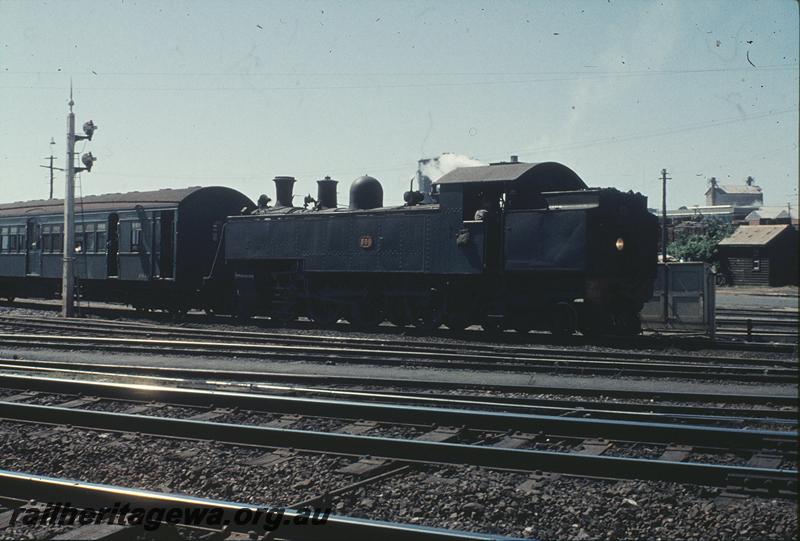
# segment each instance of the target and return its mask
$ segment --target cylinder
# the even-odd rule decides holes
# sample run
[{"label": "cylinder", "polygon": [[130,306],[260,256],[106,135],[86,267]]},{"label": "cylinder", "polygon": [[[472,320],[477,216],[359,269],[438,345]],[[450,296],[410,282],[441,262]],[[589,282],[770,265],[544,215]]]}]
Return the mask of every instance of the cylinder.
[{"label": "cylinder", "polygon": [[276,206],[283,207],[292,207],[293,191],[293,185],[296,181],[295,177],[287,176],[277,176],[273,179],[276,186]]},{"label": "cylinder", "polygon": [[337,209],[337,187],[338,181],[331,179],[329,175],[323,179],[317,181],[318,189],[317,203],[321,209]]}]

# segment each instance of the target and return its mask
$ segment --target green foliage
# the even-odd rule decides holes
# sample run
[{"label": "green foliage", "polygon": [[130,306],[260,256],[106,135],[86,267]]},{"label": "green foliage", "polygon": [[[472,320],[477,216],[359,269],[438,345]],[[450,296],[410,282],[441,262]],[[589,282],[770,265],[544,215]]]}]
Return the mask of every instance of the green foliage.
[{"label": "green foliage", "polygon": [[694,261],[711,262],[715,259],[717,246],[721,240],[730,235],[736,229],[733,225],[717,218],[703,218],[701,222],[705,229],[705,233],[701,235],[697,234],[679,234],[673,242],[669,244],[667,248],[668,254],[680,260],[687,261]]}]

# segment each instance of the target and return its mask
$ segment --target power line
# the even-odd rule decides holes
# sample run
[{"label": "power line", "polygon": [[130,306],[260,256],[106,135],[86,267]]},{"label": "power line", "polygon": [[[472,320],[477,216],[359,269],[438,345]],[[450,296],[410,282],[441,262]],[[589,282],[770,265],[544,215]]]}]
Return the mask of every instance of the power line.
[{"label": "power line", "polygon": [[[349,85],[302,85],[276,86],[260,86],[251,84],[244,86],[226,86],[204,87],[192,86],[172,87],[110,86],[96,87],[86,86],[84,90],[109,91],[188,92],[227,92],[250,91],[292,91],[335,90],[388,89],[488,86],[516,85],[551,82],[564,82],[580,80],[585,81],[596,81],[614,78],[638,77],[649,74],[677,74],[682,72],[665,72],[599,73],[583,73],[579,76],[545,76],[529,79],[445,82],[382,83]],[[2,86],[0,89],[13,90],[60,90],[58,86],[19,85],[21,86]],[[227,78],[238,77],[246,79],[254,74],[242,73],[244,74],[224,74]],[[753,67],[748,70],[754,72]],[[699,72],[684,72],[688,73],[701,73]]]},{"label": "power line", "polygon": [[[757,67],[715,68],[661,70],[594,70],[540,71],[528,72],[524,71],[508,72],[446,72],[442,71],[430,72],[366,72],[362,71],[354,72],[308,72],[287,71],[281,72],[233,72],[229,71],[219,72],[98,72],[97,76],[174,76],[178,77],[189,76],[220,76],[224,77],[239,76],[255,77],[290,76],[359,77],[382,77],[396,76],[400,77],[417,76],[443,77],[458,76],[547,76],[580,75],[636,76],[734,72],[747,71],[751,72],[755,71],[800,70],[800,64],[776,64]],[[3,74],[26,75],[86,75],[90,71],[15,71],[5,70]]]}]

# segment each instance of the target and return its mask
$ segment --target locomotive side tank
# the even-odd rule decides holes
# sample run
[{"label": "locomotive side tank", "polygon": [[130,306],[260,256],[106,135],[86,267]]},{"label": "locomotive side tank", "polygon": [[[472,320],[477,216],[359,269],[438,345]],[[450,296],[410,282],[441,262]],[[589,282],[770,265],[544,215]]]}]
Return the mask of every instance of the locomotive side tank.
[{"label": "locomotive side tank", "polygon": [[[651,294],[656,262],[656,222],[647,210],[644,196],[610,189],[590,189],[569,167],[553,162],[534,164],[511,161],[488,166],[461,168],[445,175],[434,184],[433,204],[417,205],[422,198],[407,192],[405,206],[382,208],[382,187],[373,177],[361,177],[352,184],[348,208],[336,208],[318,203],[311,208],[291,207],[291,177],[275,177],[280,204],[274,207],[263,205],[251,215],[230,217],[224,231],[224,259],[208,282],[213,308],[241,315],[265,314],[282,322],[303,315],[325,324],[344,318],[359,325],[376,325],[387,318],[395,324],[434,328],[443,323],[454,329],[478,323],[489,329],[515,328],[522,331],[540,327],[557,332],[636,332],[638,311]],[[331,179],[321,180],[319,200],[330,199]]]}]

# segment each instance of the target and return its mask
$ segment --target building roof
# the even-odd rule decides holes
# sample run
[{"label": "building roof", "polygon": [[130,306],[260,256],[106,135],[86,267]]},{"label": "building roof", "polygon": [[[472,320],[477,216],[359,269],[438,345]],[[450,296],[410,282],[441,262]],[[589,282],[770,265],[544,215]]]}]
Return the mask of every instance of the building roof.
[{"label": "building roof", "polygon": [[779,207],[762,207],[748,214],[744,220],[771,219],[787,219],[791,217],[787,209]]},{"label": "building roof", "polygon": [[574,171],[560,163],[554,162],[544,162],[540,163],[503,163],[486,166],[463,167],[454,170],[444,175],[435,181],[436,184],[471,183],[498,182],[513,182],[522,180],[536,183],[539,191],[558,191],[587,189],[587,186]]},{"label": "building roof", "polygon": [[761,194],[762,192],[761,187],[754,185],[719,185],[718,188],[722,192],[730,194]]},{"label": "building roof", "polygon": [[[91,195],[75,199],[75,206],[76,212],[84,212],[120,210],[133,209],[139,206],[143,208],[154,208],[176,206],[189,196],[203,187],[196,186],[179,189],[164,189],[153,191],[102,194],[98,195]],[[37,200],[0,204],[0,217],[9,216],[19,216],[57,214],[63,213],[64,199],[53,199],[51,200]]]},{"label": "building roof", "polygon": [[792,226],[786,224],[781,225],[747,225],[739,226],[731,235],[724,239],[718,244],[721,246],[763,246],[768,244]]},{"label": "building roof", "polygon": [[716,188],[720,192],[727,194],[762,194],[762,189],[760,186],[752,185],[717,185],[709,187],[705,194],[708,194],[712,189]]}]

